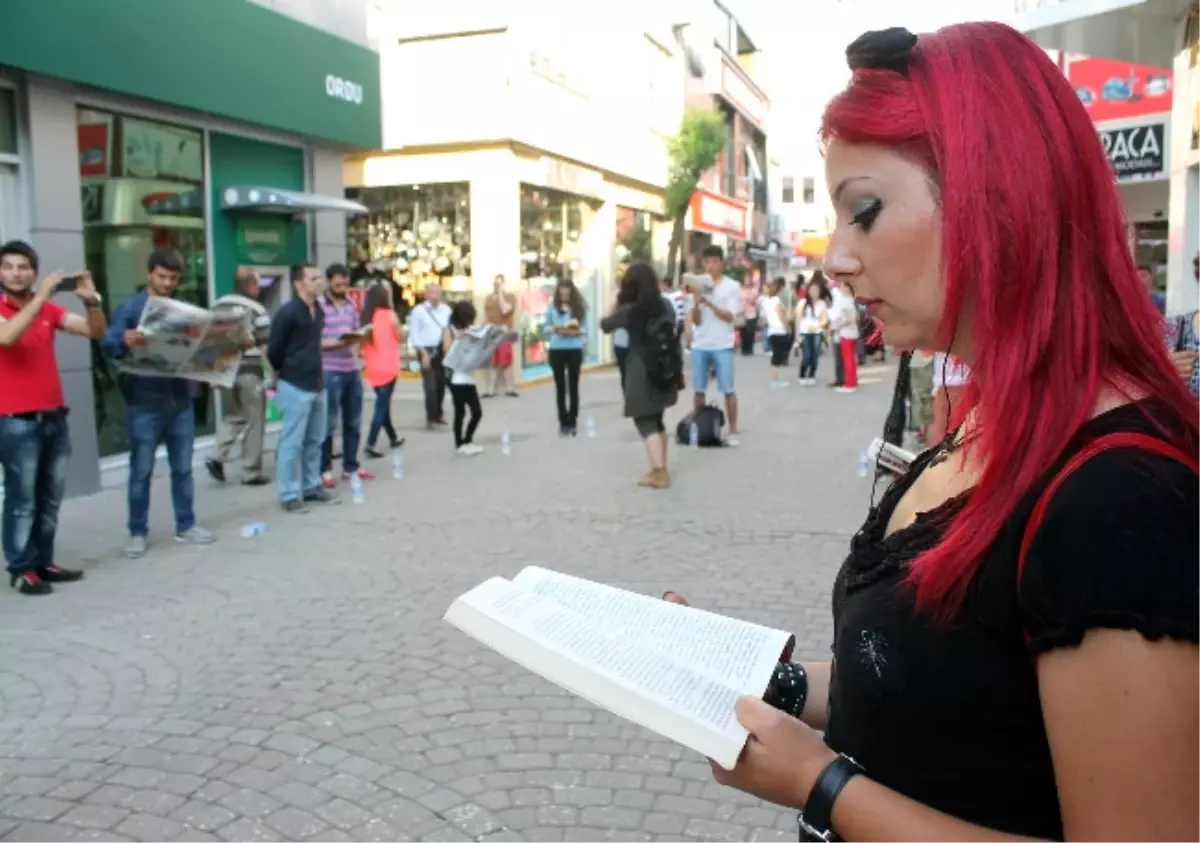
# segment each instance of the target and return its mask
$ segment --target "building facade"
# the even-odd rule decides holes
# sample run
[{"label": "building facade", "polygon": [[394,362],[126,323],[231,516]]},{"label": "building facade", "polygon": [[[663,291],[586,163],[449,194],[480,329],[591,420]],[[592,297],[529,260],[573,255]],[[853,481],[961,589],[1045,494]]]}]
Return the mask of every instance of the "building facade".
[{"label": "building facade", "polygon": [[[558,279],[570,279],[579,287],[593,315],[607,309],[615,293],[616,272],[623,260],[644,259],[664,268],[669,233],[662,207],[667,172],[666,139],[676,131],[682,111],[682,67],[667,19],[630,2],[622,15],[608,5],[583,8],[533,0],[520,4],[456,3],[453,15],[438,8],[405,8],[402,15],[381,21],[378,40],[384,89],[383,152],[349,157],[345,165],[346,196],[369,207],[369,214],[351,222],[349,236],[353,263],[386,273],[415,296],[431,281],[442,283],[450,299],[469,298],[481,303],[500,274],[519,298],[517,363],[525,380],[549,373],[540,322]],[[610,354],[593,317],[589,321],[587,363],[606,362]]]},{"label": "building facade", "polygon": [[[104,3],[78,3],[73,0],[15,0],[5,5],[6,42],[0,53],[0,239],[25,238],[39,250],[43,271],[87,269],[94,275],[108,315],[144,285],[146,258],[156,246],[174,246],[186,259],[178,296],[202,307],[231,290],[238,265],[261,266],[268,303],[278,306],[290,293],[287,264],[346,260],[342,159],[347,151],[380,144],[379,63],[363,37],[358,42],[303,21],[301,0],[108,0]],[[85,494],[125,479],[127,443],[118,373],[92,343],[61,336],[56,352],[71,413],[73,448],[67,494]],[[210,447],[219,411],[217,397],[205,387],[197,399],[197,460]],[[54,32],[53,49],[31,34]]]},{"label": "building facade", "polygon": [[1197,73],[1197,8],[1190,0],[1017,0],[1015,25],[1047,49],[1064,54],[1060,63],[1094,117],[1114,166],[1130,222],[1131,244],[1140,262],[1165,266],[1168,314],[1196,309],[1200,295],[1192,264],[1200,249],[1200,113],[1197,105],[1200,83]]},{"label": "building facade", "polygon": [[759,50],[741,21],[719,0],[700,0],[689,6],[683,37],[704,68],[702,73],[686,75],[685,95],[688,108],[710,108],[722,115],[726,130],[726,144],[718,164],[703,176],[692,201],[687,224],[689,235],[685,248],[685,265],[697,272],[696,258],[707,244],[723,246],[732,265],[744,269],[756,267],[763,272],[765,264],[781,247],[776,239],[774,250],[769,222],[767,137],[772,104],[758,77],[756,66]]}]

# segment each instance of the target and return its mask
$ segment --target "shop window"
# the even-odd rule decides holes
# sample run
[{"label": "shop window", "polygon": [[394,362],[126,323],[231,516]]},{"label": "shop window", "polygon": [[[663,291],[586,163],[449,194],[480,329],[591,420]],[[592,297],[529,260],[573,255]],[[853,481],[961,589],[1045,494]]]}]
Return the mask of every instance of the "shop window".
[{"label": "shop window", "polygon": [[17,155],[18,149],[17,112],[15,90],[0,84],[0,155]]},{"label": "shop window", "polygon": [[[147,258],[156,247],[173,247],[181,253],[184,264],[176,296],[202,308],[210,305],[206,252],[204,147],[202,131],[136,117],[83,108],[77,110],[77,136],[86,265],[102,294],[108,315],[145,287]],[[100,456],[109,456],[129,450],[124,417],[125,405],[118,386],[118,369],[93,346],[93,371]],[[197,436],[213,434],[215,413],[211,388],[200,386],[196,403]]]},{"label": "shop window", "polygon": [[588,307],[588,347],[584,358],[590,361],[598,360],[597,323],[601,268],[596,262],[597,252],[589,247],[595,236],[593,227],[599,202],[559,191],[522,184],[520,191],[520,240],[523,286],[520,316],[521,351],[524,374],[539,374],[538,369],[547,363],[545,338],[541,329],[544,314],[560,279],[570,280],[579,288]]},{"label": "shop window", "polygon": [[472,299],[470,240],[470,187],[468,182],[357,188],[348,188],[345,196],[366,206],[369,213],[350,219],[347,236],[352,280],[359,282],[369,277],[386,277],[397,287],[400,316],[406,319],[408,310],[421,299],[426,285],[436,282],[444,289],[446,300]]},{"label": "shop window", "polygon": [[25,224],[25,201],[21,186],[21,172],[18,154],[18,118],[15,91],[0,82],[0,242],[28,236]]},{"label": "shop window", "polygon": [[810,177],[803,178],[803,204],[810,205],[815,204],[815,184],[814,179]]}]

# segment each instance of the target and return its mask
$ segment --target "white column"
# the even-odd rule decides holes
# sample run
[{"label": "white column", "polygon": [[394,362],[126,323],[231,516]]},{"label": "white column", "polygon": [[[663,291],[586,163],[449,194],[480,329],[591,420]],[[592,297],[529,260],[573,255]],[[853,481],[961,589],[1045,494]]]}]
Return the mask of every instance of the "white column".
[{"label": "white column", "polygon": [[[343,212],[317,212],[314,216],[310,251],[317,265],[323,269],[333,263],[346,263],[348,258],[346,237],[347,217]],[[326,196],[343,197],[343,156],[339,151],[315,145],[312,149],[312,192]]]},{"label": "white column", "polygon": [[1176,56],[1173,67],[1175,84],[1171,124],[1169,223],[1167,269],[1167,314],[1188,312],[1197,308],[1200,301],[1200,288],[1194,276],[1193,261],[1200,247],[1200,159],[1192,144],[1192,133],[1196,123],[1195,105],[1200,86],[1193,51],[1185,49]]},{"label": "white column", "polygon": [[477,305],[481,307],[483,300],[491,292],[494,278],[499,274],[504,275],[509,290],[520,296],[524,289],[521,279],[520,246],[520,195],[515,166],[510,154],[488,153],[491,164],[470,181],[471,257],[471,272]]}]

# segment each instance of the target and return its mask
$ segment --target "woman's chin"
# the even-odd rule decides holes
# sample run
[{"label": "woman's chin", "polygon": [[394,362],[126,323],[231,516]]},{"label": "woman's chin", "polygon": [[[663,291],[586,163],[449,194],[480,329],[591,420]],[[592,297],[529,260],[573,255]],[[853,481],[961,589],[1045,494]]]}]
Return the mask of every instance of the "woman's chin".
[{"label": "woman's chin", "polygon": [[881,323],[881,330],[885,344],[901,351],[905,351],[931,347],[932,339],[925,336],[923,332],[915,330],[909,325]]}]

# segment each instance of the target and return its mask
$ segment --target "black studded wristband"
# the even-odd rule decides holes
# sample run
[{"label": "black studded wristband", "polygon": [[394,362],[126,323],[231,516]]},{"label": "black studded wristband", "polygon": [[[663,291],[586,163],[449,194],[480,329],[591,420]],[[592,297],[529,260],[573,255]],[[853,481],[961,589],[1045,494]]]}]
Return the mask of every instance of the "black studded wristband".
[{"label": "black studded wristband", "polygon": [[800,719],[806,704],[809,689],[807,673],[801,664],[782,662],[777,665],[763,698],[766,703],[796,719]]}]

